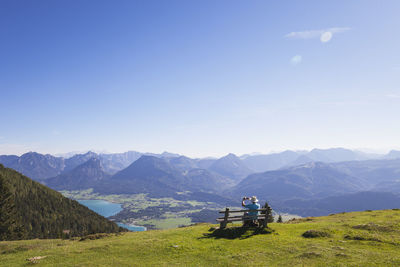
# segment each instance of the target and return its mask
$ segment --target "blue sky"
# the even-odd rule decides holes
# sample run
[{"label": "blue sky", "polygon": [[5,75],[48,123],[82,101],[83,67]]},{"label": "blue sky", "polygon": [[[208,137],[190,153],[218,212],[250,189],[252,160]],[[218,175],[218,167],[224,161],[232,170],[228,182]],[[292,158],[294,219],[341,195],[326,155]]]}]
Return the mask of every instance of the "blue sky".
[{"label": "blue sky", "polygon": [[218,156],[231,152],[239,154],[285,150],[336,147],[384,149],[399,148],[400,124],[400,36],[399,1],[302,1],[90,1],[36,1],[2,0],[0,4],[0,109],[2,120],[0,128],[0,154],[19,154],[32,150],[44,153],[57,153],[91,149],[118,152],[130,150],[155,152],[170,151],[195,157]]}]

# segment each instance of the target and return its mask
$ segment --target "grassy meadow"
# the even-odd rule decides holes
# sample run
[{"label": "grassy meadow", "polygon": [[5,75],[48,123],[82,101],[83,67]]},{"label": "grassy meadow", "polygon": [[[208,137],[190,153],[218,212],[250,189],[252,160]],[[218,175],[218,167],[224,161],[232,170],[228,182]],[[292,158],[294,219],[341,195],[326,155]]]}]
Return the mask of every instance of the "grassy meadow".
[{"label": "grassy meadow", "polygon": [[235,225],[229,227],[225,230],[214,230],[217,225],[203,224],[175,229],[124,233],[120,235],[96,236],[100,239],[50,240],[36,240],[0,242],[0,266],[23,266],[33,264],[26,259],[39,256],[46,257],[36,261],[38,266],[245,266],[400,266],[400,210],[386,210],[345,213],[322,217],[310,217],[282,223],[272,223],[266,231],[259,232],[254,229],[244,229]]}]

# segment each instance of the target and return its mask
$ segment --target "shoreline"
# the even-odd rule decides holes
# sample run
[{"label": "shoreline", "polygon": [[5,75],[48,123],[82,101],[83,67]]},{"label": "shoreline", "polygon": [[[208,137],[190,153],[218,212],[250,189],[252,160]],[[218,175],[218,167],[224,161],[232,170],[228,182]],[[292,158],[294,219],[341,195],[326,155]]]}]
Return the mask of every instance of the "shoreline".
[{"label": "shoreline", "polygon": [[[85,206],[91,210],[95,212],[108,219],[108,218],[113,216],[119,213],[124,210],[123,205],[114,201],[105,200],[103,199],[73,199]],[[109,203],[119,205],[120,210],[117,212],[108,216],[105,216],[94,210],[79,201],[102,201],[106,203]],[[146,231],[148,230],[147,227],[138,225],[130,224],[118,221],[111,220],[120,226],[126,228],[131,231],[133,232]],[[130,228],[136,228],[139,230],[128,229]]]}]

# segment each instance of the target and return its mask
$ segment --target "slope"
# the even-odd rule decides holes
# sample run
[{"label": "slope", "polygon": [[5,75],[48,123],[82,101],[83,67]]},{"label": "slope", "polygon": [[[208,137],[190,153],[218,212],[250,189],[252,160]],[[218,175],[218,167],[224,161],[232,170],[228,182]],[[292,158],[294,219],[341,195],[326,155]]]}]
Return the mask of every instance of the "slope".
[{"label": "slope", "polygon": [[254,172],[253,170],[249,169],[246,165],[240,158],[235,155],[231,153],[219,159],[213,163],[212,164],[208,169],[221,175],[228,177],[233,180],[238,181],[250,174]]},{"label": "slope", "polygon": [[257,172],[263,172],[271,170],[275,170],[285,166],[294,161],[299,157],[299,153],[292,151],[288,150],[283,152],[263,155],[264,154],[258,155],[251,155],[244,158],[242,160],[249,168]]},{"label": "slope", "polygon": [[63,170],[63,173],[69,172],[78,166],[84,163],[93,158],[99,157],[98,156],[96,153],[89,151],[87,153],[83,154],[77,154],[69,158],[65,159],[65,166]]},{"label": "slope", "polygon": [[23,226],[24,230],[23,238],[29,239],[32,238],[54,238],[63,236],[65,234],[64,230],[68,230],[70,236],[77,236],[101,232],[117,232],[121,229],[114,223],[97,214],[75,201],[64,197],[59,193],[28,178],[13,170],[0,165],[0,175],[3,181],[12,195],[16,211],[16,223]]},{"label": "slope", "polygon": [[232,189],[233,196],[256,195],[261,199],[276,200],[282,200],[294,198],[301,198],[324,197],[340,194],[360,191],[366,188],[366,182],[360,178],[353,177],[334,168],[329,164],[317,162],[280,170],[254,174],[250,175]]},{"label": "slope", "polygon": [[[226,236],[214,237],[209,230],[211,225],[206,224],[170,230],[129,233],[117,236],[109,236],[102,239],[81,241],[59,240],[39,240],[8,242],[0,242],[0,252],[3,266],[18,266],[27,264],[27,259],[36,256],[48,256],[40,261],[40,266],[177,266],[398,266],[400,262],[400,256],[398,249],[400,242],[400,210],[386,210],[384,211],[357,212],[314,218],[301,219],[287,223],[273,223],[269,225],[271,230],[264,234],[253,235],[251,230],[246,231],[227,229]],[[301,235],[309,230],[313,230],[317,233],[326,233],[328,237],[305,238]]]},{"label": "slope", "polygon": [[358,192],[356,193],[346,194],[318,199],[307,200],[297,199],[284,201],[283,203],[277,203],[276,207],[282,212],[293,214],[297,214],[301,216],[324,216],[332,213],[356,211],[372,209],[391,209],[400,207],[400,196],[389,192]]},{"label": "slope", "polygon": [[128,166],[128,167],[117,173],[110,178],[100,183],[94,187],[96,192],[107,194],[127,194],[148,193],[151,195],[158,197],[170,196],[185,189],[185,179],[182,174],[163,159],[151,156],[143,156]]},{"label": "slope", "polygon": [[126,168],[112,176],[111,178],[105,179],[94,185],[95,191],[104,194],[132,194],[145,193],[155,197],[174,197],[179,192],[189,191],[192,192],[213,192],[218,191],[232,184],[231,180],[203,169],[192,169],[188,170],[182,167],[181,160],[178,160],[178,167],[176,167],[165,159],[152,156],[143,156]]},{"label": "slope", "polygon": [[345,173],[352,176],[358,177],[362,177],[366,181],[367,181],[371,189],[380,184],[385,182],[397,182],[400,178],[400,159],[389,159],[385,160],[375,160],[359,161],[355,161],[341,162],[332,164],[332,166],[341,172]]},{"label": "slope", "polygon": [[34,152],[28,152],[19,157],[17,156],[0,156],[0,163],[6,167],[11,168],[35,180],[43,180],[48,178],[53,177],[61,173],[65,166],[63,158],[57,157],[47,154],[45,155]]},{"label": "slope", "polygon": [[53,178],[48,179],[45,181],[46,185],[54,189],[59,190],[80,190],[90,188],[98,182],[111,177],[104,170],[101,163],[100,159],[96,158],[92,158],[68,172],[59,175]]}]

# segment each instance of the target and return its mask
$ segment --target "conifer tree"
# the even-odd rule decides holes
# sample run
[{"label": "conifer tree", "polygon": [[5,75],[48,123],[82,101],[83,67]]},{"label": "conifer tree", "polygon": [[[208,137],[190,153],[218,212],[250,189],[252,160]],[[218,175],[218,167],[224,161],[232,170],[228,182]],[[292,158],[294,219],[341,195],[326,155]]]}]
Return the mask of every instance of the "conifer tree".
[{"label": "conifer tree", "polygon": [[267,223],[271,223],[275,221],[274,220],[272,213],[272,209],[267,202],[266,202],[263,208],[267,209],[266,210],[265,212],[266,218]]},{"label": "conifer tree", "polygon": [[17,219],[16,210],[12,193],[11,193],[4,177],[0,173],[0,240],[16,239],[22,236],[22,231],[21,227],[18,227],[16,220]]},{"label": "conifer tree", "polygon": [[280,216],[279,214],[277,222],[280,223],[282,223],[283,222],[281,214]]},{"label": "conifer tree", "polygon": [[127,231],[119,227],[116,223],[112,222],[81,205],[76,201],[64,197],[59,193],[36,182],[9,168],[5,168],[0,163],[0,240],[11,240],[41,238],[61,238],[66,231],[71,237],[97,233],[108,233],[112,232]]}]

